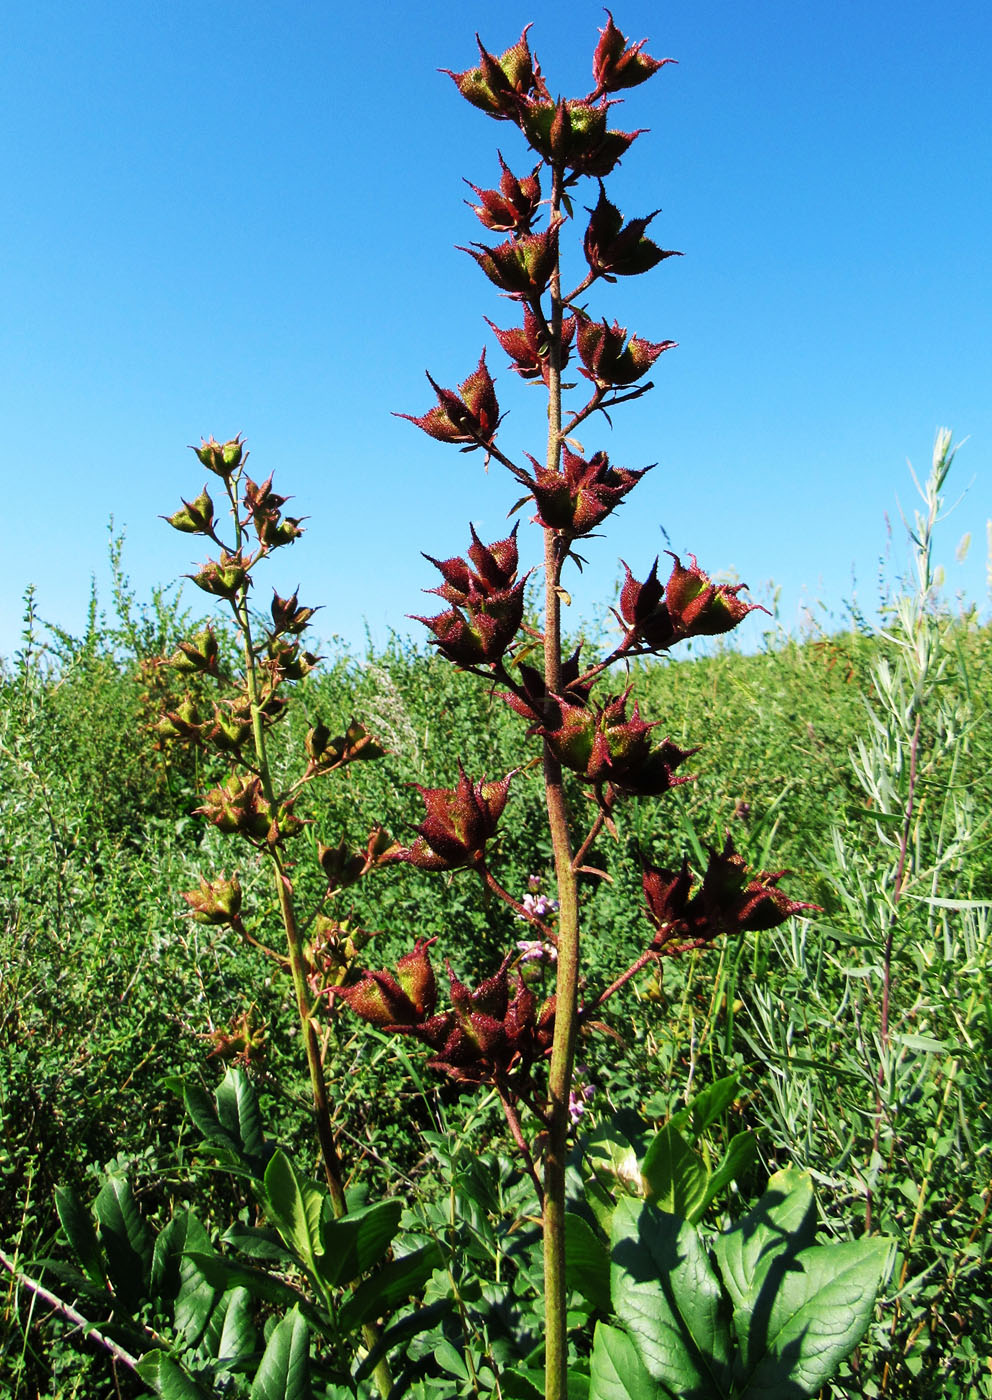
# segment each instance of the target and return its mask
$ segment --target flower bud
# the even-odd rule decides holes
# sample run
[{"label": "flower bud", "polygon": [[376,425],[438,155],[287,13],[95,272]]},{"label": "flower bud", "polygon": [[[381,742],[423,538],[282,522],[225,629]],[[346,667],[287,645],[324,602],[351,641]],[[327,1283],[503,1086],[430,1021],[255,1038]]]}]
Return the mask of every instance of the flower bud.
[{"label": "flower bud", "polygon": [[208,627],[195,634],[190,640],[179,643],[179,649],[162,663],[180,672],[209,674],[215,677],[219,676],[219,650],[217,638],[212,628]]},{"label": "flower bud", "polygon": [[426,805],[426,819],[417,829],[419,835],[410,847],[397,849],[388,860],[408,863],[425,870],[453,870],[465,867],[483,868],[485,843],[494,835],[506,801],[513,772],[500,781],[472,783],[459,764],[459,783],[455,789],[427,789],[416,785]]},{"label": "flower bud", "polygon": [[192,448],[202,464],[217,475],[225,480],[232,476],[240,465],[245,454],[243,441],[240,434],[235,438],[220,444],[212,436],[207,440],[201,439],[201,446]]},{"label": "flower bud", "polygon": [[223,878],[210,882],[201,876],[199,889],[191,892],[182,892],[181,896],[190,907],[195,922],[210,925],[224,925],[239,922],[242,906],[242,890],[236,875],[230,881]]},{"label": "flower bud", "polygon": [[200,495],[192,502],[183,501],[183,508],[171,516],[163,517],[174,528],[184,533],[199,533],[211,535],[214,524],[214,504],[205,486]]},{"label": "flower bud", "polygon": [[350,852],[343,837],[335,848],[318,842],[317,853],[319,863],[327,879],[330,890],[340,890],[354,884],[361,878],[367,867],[366,859],[362,853]]},{"label": "flower bud", "polygon": [[657,60],[641,52],[646,39],[627,47],[628,40],[615,25],[612,14],[607,9],[608,23],[600,32],[601,37],[593,57],[593,75],[597,93],[613,92],[632,87],[644,82],[663,66],[675,60],[669,59]]},{"label": "flower bud", "polygon": [[580,321],[577,340],[579,356],[584,367],[582,373],[602,388],[626,387],[644,374],[664,351],[675,346],[673,341],[654,343],[633,336],[628,339],[627,331],[615,321],[611,328],[605,319],[601,322]]},{"label": "flower bud", "polygon": [[236,597],[240,590],[250,582],[248,573],[241,554],[231,554],[222,549],[220,561],[208,560],[195,575],[188,575],[196,585],[208,593],[229,601]]},{"label": "flower bud", "polygon": [[465,445],[461,450],[466,451],[491,447],[500,421],[499,410],[492,379],[485,362],[485,350],[482,351],[478,367],[458,388],[458,393],[439,387],[428,372],[427,377],[439,400],[438,405],[420,417],[404,414],[394,415],[409,420],[436,440]]}]

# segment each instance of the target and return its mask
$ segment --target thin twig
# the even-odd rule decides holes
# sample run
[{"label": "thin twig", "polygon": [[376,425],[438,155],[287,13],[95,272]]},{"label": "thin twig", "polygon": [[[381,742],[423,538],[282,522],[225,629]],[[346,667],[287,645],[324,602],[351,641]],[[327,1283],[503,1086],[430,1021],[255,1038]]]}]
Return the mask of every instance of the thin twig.
[{"label": "thin twig", "polygon": [[105,1348],[115,1360],[120,1361],[134,1371],[139,1361],[117,1343],[103,1333],[70,1304],[61,1299],[37,1281],[24,1274],[4,1251],[0,1248],[0,1262],[13,1276],[18,1283],[81,1329],[83,1337],[97,1342]]}]

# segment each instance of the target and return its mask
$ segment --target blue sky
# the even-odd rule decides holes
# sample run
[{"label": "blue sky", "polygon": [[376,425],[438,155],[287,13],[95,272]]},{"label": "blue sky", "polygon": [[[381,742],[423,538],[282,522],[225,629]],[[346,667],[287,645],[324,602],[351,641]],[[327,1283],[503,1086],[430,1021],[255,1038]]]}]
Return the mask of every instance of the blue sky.
[{"label": "blue sky", "polygon": [[[0,458],[7,522],[0,562],[0,654],[16,648],[23,588],[35,582],[42,616],[79,629],[93,574],[105,600],[107,518],[127,530],[125,565],[140,596],[204,556],[158,518],[201,489],[204,474],[185,444],[245,431],[257,478],[272,472],[310,529],[258,582],[324,605],[320,629],[361,648],[366,622],[377,640],[432,605],[420,592],[437,578],[419,554],[463,553],[471,519],[487,540],[506,533],[505,513],[519,493],[502,469],[432,442],[389,411],[422,413],[434,402],[423,369],[451,387],[471,371],[485,343],[506,418],[504,449],[542,451],[541,399],[512,376],[481,317],[509,326],[514,312],[456,245],[482,237],[461,181],[495,185],[497,145],[518,173],[528,169],[520,133],[469,108],[439,69],[474,62],[474,29],[497,52],[515,41],[526,21],[552,91],[583,94],[603,9],[584,0],[451,6],[238,1],[12,0],[5,9],[0,75],[4,335],[0,339]],[[678,58],[615,112],[618,127],[645,127],[609,188],[627,218],[662,208],[651,234],[685,254],[626,284],[597,288],[589,308],[650,339],[680,342],[655,368],[656,391],[582,437],[622,466],[658,464],[587,552],[591,562],[574,607],[586,619],[611,600],[621,556],[642,576],[667,538],[713,572],[733,570],[760,598],[774,579],[783,624],[797,627],[808,605],[829,625],[852,593],[871,611],[889,514],[901,563],[897,500],[912,505],[906,457],[925,473],[935,428],[944,422],[968,438],[954,475],[969,494],[942,532],[949,586],[987,607],[985,521],[992,512],[990,63],[992,10],[979,0],[801,5],[774,0],[660,5],[617,2],[616,23],[656,55]],[[537,558],[537,529],[524,527],[523,557]],[[966,530],[974,537],[963,566],[953,556]]]}]

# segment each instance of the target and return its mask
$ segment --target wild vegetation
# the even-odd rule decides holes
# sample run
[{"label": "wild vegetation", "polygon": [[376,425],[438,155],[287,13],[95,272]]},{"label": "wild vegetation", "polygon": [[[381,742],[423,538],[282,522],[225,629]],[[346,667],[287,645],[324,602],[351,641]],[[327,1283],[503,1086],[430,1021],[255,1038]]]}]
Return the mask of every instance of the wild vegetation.
[{"label": "wild vegetation", "polygon": [[[664,348],[587,313],[586,291],[650,271],[669,256],[611,204],[603,184],[634,135],[606,129],[611,93],[640,85],[662,67],[608,21],[596,49],[589,95],[554,101],[526,42],[451,77],[472,106],[520,128],[538,166],[477,193],[479,220],[508,239],[471,254],[522,317],[496,337],[521,377],[543,384],[549,429],[545,461],[516,462],[496,441],[501,416],[485,361],[414,423],[442,443],[493,457],[524,489],[543,539],[543,602],[530,607],[513,534],[438,563],[443,611],[426,621],[431,649],[396,641],[382,653],[318,661],[302,641],[313,609],[278,591],[278,564],[302,532],[269,479],[254,482],[240,438],[197,449],[210,482],[168,522],[216,553],[191,576],[222,612],[191,617],[168,591],[139,606],[114,545],[115,609],[76,638],[42,624],[28,595],[21,649],[2,675],[3,905],[0,1070],[4,1306],[0,1382],[12,1395],[321,1396],[662,1397],[992,1395],[988,1227],[990,801],[989,628],[940,602],[933,540],[954,448],[942,432],[911,532],[913,574],[895,587],[882,632],[781,641],[750,657],[722,644],[684,661],[672,649],[731,632],[752,608],[692,561],[627,574],[608,630],[593,643],[562,637],[562,569],[645,476],[578,448],[575,429],[641,395]],[[581,282],[564,292],[559,247],[592,180]]]}]

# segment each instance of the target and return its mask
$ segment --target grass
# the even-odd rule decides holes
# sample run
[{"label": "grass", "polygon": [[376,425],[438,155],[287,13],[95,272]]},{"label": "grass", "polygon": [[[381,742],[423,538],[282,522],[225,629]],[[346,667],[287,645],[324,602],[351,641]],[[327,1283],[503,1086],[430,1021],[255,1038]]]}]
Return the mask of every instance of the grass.
[{"label": "grass", "polygon": [[[972,617],[943,615],[931,602],[916,615],[893,616],[889,641],[854,633],[645,667],[641,709],[679,743],[705,745],[693,764],[699,780],[660,802],[635,803],[602,857],[609,881],[588,880],[583,891],[589,981],[604,980],[643,944],[636,854],[662,861],[721,840],[728,826],[751,864],[796,871],[789,889],[824,906],[822,916],[667,967],[663,985],[647,974],[618,1001],[614,1022],[624,1043],[593,1041],[582,1055],[599,1090],[592,1115],[626,1107],[661,1121],[695,1087],[738,1068],[747,1087],[724,1131],[757,1126],[766,1167],[795,1160],[825,1186],[826,1230],[841,1236],[871,1227],[899,1237],[902,1251],[875,1326],[835,1394],[991,1395],[992,1303],[988,1266],[990,1181],[988,900],[992,900],[992,724],[992,632]],[[117,615],[108,623],[94,608],[82,639],[43,629],[29,599],[22,650],[0,673],[0,773],[6,846],[0,876],[0,1249],[21,1268],[60,1249],[51,1193],[68,1181],[90,1194],[101,1164],[127,1165],[143,1207],[163,1219],[191,1190],[192,1140],[168,1078],[218,1079],[209,1038],[251,1006],[267,1028],[269,1056],[260,1084],[275,1132],[307,1151],[306,1102],[298,1095],[292,994],[262,958],[226,931],[189,924],[178,896],[204,872],[229,867],[232,855],[192,812],[207,775],[191,760],[153,751],[146,728],[162,676],[144,664],[190,628],[169,595],[137,607],[117,554]],[[379,655],[338,656],[299,688],[282,731],[287,746],[318,716],[335,728],[357,715],[392,751],[312,796],[313,839],[361,838],[376,819],[403,837],[420,814],[413,783],[448,783],[460,759],[473,777],[502,773],[519,763],[519,726],[502,703],[431,654],[396,639]],[[470,1103],[412,1078],[395,1049],[335,1021],[326,1050],[355,1180],[376,1188],[401,1176],[434,1201],[438,1121],[456,1138]],[[362,883],[346,915],[376,933],[369,963],[385,967],[418,936],[433,936],[469,982],[520,934],[514,919],[467,876],[446,881],[407,868]],[[10,1274],[2,1274],[0,1394],[55,1397],[107,1395],[107,1362],[85,1353]],[[515,892],[549,865],[540,784],[520,775],[502,824],[499,879]],[[920,717],[903,874],[894,865],[909,793],[908,740],[899,727],[909,693]],[[195,1174],[198,1209],[225,1218],[230,1183]],[[264,913],[272,896],[260,873],[243,861],[246,900]],[[924,630],[933,646],[923,677],[899,642]],[[501,1121],[492,1113],[472,1129],[500,1151]]]}]

